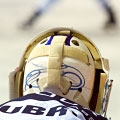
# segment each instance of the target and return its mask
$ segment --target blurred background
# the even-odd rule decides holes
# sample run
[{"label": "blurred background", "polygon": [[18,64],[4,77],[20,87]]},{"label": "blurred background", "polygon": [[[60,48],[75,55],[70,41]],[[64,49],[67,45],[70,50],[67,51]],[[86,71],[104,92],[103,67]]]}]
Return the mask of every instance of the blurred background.
[{"label": "blurred background", "polygon": [[120,99],[119,95],[120,91],[120,51],[120,29],[119,25],[120,21],[120,0],[107,0],[108,2],[106,5],[105,0],[52,0],[47,3],[44,2],[47,0],[22,0],[18,1],[14,0],[0,0],[0,104],[1,104],[9,100],[9,84],[8,86],[9,81],[8,76],[9,72],[15,69],[19,65],[19,61],[21,57],[24,50],[32,38],[42,31],[54,27],[71,27],[79,31],[85,35],[93,41],[96,45],[100,51],[102,56],[109,59],[110,65],[110,75],[109,73],[110,79],[114,80],[113,86],[109,103],[108,110],[108,117],[112,117],[112,120],[116,120],[119,118],[120,108]]}]

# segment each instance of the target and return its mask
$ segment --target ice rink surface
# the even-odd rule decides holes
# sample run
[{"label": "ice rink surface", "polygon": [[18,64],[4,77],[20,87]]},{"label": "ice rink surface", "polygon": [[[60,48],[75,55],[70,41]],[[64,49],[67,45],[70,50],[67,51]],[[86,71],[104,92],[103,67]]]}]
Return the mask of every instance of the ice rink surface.
[{"label": "ice rink surface", "polygon": [[[110,117],[114,120],[118,120],[120,115],[120,59],[120,28],[108,30],[104,30],[103,27],[106,20],[106,15],[104,11],[96,0],[57,0],[60,2],[58,2],[45,14],[38,19],[34,27],[28,30],[20,30],[19,28],[22,22],[28,18],[32,12],[35,7],[36,3],[36,1],[32,0],[22,0],[18,1],[14,0],[0,0],[0,102],[1,104],[9,99],[8,95],[9,91],[9,86],[8,85],[9,81],[8,76],[9,72],[13,70],[18,66],[19,62],[20,59],[25,48],[32,38],[37,34],[46,29],[54,27],[60,27],[62,26],[67,27],[71,27],[77,30],[78,30],[92,40],[96,45],[100,51],[103,57],[107,58],[109,59],[110,67],[110,75],[109,73],[110,79],[114,80],[112,91],[109,103],[108,110],[108,117]],[[118,0],[110,0],[116,12],[116,13],[118,20],[118,25],[119,27],[120,19],[120,1]]]}]

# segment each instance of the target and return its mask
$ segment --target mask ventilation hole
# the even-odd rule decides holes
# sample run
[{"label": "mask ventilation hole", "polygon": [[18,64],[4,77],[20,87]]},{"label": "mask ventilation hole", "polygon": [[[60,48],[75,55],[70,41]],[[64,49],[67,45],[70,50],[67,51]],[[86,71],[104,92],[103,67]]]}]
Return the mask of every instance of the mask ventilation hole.
[{"label": "mask ventilation hole", "polygon": [[45,42],[49,39],[45,38],[47,39],[43,39],[40,43],[41,44],[47,43]]},{"label": "mask ventilation hole", "polygon": [[32,85],[30,83],[29,88],[32,88]]},{"label": "mask ventilation hole", "polygon": [[79,88],[78,91],[81,92],[82,92],[82,88]]},{"label": "mask ventilation hole", "polygon": [[74,45],[79,46],[79,42],[75,40],[70,41],[74,44]]}]

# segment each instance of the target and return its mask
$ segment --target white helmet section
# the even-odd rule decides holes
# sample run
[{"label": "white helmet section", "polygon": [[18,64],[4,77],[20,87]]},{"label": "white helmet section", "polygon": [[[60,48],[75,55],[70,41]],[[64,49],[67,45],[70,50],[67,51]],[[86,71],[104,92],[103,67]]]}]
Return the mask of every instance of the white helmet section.
[{"label": "white helmet section", "polygon": [[[81,40],[76,37],[71,37],[68,44],[67,40],[68,36],[60,35],[56,35],[51,38],[51,36],[44,39],[37,44],[32,51],[29,56],[27,62],[25,66],[24,78],[23,89],[23,93],[24,95],[41,91],[50,91],[55,93],[66,98],[84,106],[85,107],[89,107],[89,103],[92,93],[94,83],[95,71],[94,63],[91,54],[88,49]],[[87,56],[88,60],[88,62],[84,61],[86,60],[85,56]],[[51,42],[48,46],[47,42],[51,40]],[[59,44],[60,39],[62,39],[60,43]],[[52,58],[51,55],[51,50],[52,52]],[[67,50],[68,48],[69,46],[69,50]],[[43,51],[44,53],[41,52]]]}]

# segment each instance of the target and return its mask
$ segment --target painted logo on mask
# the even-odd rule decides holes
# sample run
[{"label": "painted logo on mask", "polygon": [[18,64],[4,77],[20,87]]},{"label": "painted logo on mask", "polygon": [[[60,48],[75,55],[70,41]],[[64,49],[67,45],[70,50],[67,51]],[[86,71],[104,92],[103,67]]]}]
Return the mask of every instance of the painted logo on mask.
[{"label": "painted logo on mask", "polygon": [[[62,67],[62,72],[61,76],[66,78],[72,82],[72,86],[71,86],[70,90],[76,90],[80,88],[83,88],[85,85],[85,79],[81,72],[76,68],[72,66],[64,64],[62,64],[61,69]],[[47,67],[38,65],[33,63],[31,64],[37,67],[36,68],[36,69],[33,70],[28,73],[25,80],[25,88],[24,90],[26,91],[28,86],[28,89],[31,84],[32,86],[32,88],[38,88],[37,79],[41,77],[41,74],[45,73],[46,75],[47,71]]]}]

